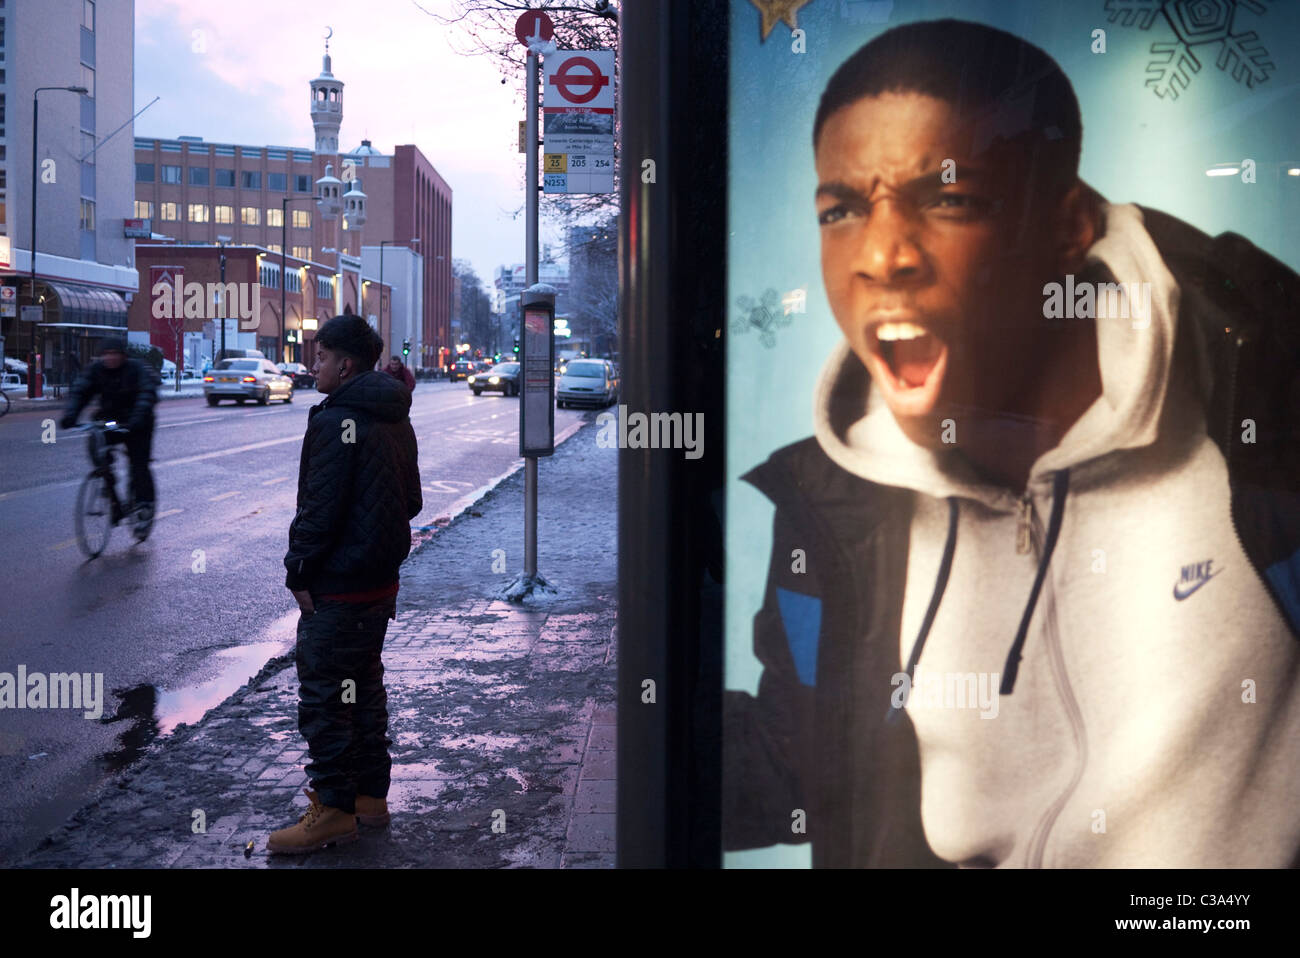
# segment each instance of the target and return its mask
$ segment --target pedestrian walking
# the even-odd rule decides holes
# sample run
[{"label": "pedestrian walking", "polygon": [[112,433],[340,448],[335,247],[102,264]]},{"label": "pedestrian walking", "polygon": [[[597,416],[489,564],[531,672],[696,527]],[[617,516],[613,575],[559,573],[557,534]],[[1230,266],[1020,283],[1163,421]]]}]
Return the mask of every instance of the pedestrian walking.
[{"label": "pedestrian walking", "polygon": [[410,549],[410,521],[422,508],[416,438],[409,419],[410,393],[392,377],[374,370],[384,346],[381,337],[358,315],[338,315],[325,322],[317,333],[316,388],[327,397],[310,411],[300,459],[296,515],[290,527],[286,582],[301,610],[297,628],[296,661],[299,680],[299,729],[308,742],[309,807],[297,824],[270,834],[269,853],[300,854],[358,837],[357,824],[383,826],[390,820],[386,801],[392,765],[381,652],[389,619],[395,618],[400,566]]},{"label": "pedestrian walking", "polygon": [[384,371],[389,375],[405,384],[409,390],[413,391],[415,387],[415,380],[414,376],[410,370],[403,362],[399,356],[393,355]]}]

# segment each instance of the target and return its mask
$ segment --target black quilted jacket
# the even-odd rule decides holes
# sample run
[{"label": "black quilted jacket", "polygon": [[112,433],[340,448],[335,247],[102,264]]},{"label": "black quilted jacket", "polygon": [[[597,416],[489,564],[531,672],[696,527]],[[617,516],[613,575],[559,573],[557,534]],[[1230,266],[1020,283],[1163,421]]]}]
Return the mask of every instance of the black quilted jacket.
[{"label": "black quilted jacket", "polygon": [[127,358],[116,370],[110,370],[98,359],[74,385],[68,403],[67,416],[74,420],[91,401],[98,398],[97,419],[115,420],[134,431],[153,425],[153,407],[157,401],[159,379],[151,367],[133,358]]},{"label": "black quilted jacket", "polygon": [[296,514],[289,531],[289,548],[285,558],[287,587],[319,594],[354,592],[383,587],[398,581],[398,568],[410,551],[410,521],[422,508],[416,438],[409,420],[410,394],[399,382],[382,373],[371,371],[348,381],[311,410],[301,452]]}]

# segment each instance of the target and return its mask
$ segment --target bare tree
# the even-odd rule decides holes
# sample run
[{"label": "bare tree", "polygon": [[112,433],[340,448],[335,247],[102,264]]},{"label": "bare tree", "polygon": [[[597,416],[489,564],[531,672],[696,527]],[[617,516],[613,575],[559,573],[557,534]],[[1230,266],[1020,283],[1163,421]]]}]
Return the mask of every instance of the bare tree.
[{"label": "bare tree", "polygon": [[460,281],[460,297],[458,317],[463,339],[475,347],[486,351],[496,346],[496,331],[492,325],[491,303],[480,279],[468,260],[453,259],[453,273]]},{"label": "bare tree", "polygon": [[618,213],[608,213],[587,224],[566,224],[564,244],[569,264],[569,305],[578,324],[577,329],[589,341],[597,355],[616,351],[617,341],[618,281],[617,264],[618,234]]},{"label": "bare tree", "polygon": [[[594,0],[588,3],[517,0],[456,0],[450,17],[431,12],[412,0],[417,7],[449,29],[447,35],[452,49],[462,55],[485,56],[494,60],[502,76],[502,84],[513,81],[523,86],[527,51],[518,41],[514,33],[516,20],[525,10],[536,9],[545,11],[554,23],[554,42],[560,50],[612,50],[618,47],[618,10],[607,0]],[[583,218],[616,210],[618,202],[618,161],[615,155],[615,192],[604,194],[542,194],[541,210],[544,215],[562,218],[572,217]],[[509,149],[517,149],[511,130],[502,136]],[[618,123],[616,114],[615,149],[617,154]],[[537,129],[542,130],[542,119],[539,115]]]}]

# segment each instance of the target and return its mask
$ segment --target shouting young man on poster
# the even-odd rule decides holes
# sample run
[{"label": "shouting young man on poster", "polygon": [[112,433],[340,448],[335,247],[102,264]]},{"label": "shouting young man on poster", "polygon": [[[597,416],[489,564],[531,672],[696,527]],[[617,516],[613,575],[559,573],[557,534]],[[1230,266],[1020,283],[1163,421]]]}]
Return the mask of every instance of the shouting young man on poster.
[{"label": "shouting young man on poster", "polygon": [[727,692],[724,834],[729,849],[811,839],[814,865],[1254,867],[1291,865],[1300,849],[1300,750],[1300,454],[1297,447],[1300,277],[1235,234],[1212,238],[1158,211],[1108,202],[1077,177],[1083,129],[1072,85],[1049,55],[1013,35],[978,24],[948,20],[904,25],[873,39],[836,70],[822,96],[813,127],[822,269],[828,301],[844,338],[826,365],[815,396],[815,437],[782,449],[745,477],[777,505],[766,598],[755,622],[755,650],[764,667],[757,696]]}]

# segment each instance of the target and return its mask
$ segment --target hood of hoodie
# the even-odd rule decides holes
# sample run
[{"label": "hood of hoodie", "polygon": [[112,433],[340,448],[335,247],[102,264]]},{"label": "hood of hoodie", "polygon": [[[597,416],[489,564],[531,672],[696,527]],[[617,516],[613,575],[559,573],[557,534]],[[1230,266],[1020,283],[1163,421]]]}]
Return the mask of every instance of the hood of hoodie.
[{"label": "hood of hoodie", "polygon": [[379,421],[400,422],[408,417],[411,404],[411,395],[404,385],[385,373],[374,371],[368,371],[344,383],[320,404],[321,408],[346,408],[358,410]]},{"label": "hood of hoodie", "polygon": [[[1144,227],[1141,212],[1135,205],[1103,205],[1104,234],[1088,251],[1087,266],[1074,282],[1150,284],[1149,315],[1139,318],[1100,318],[1096,320],[1102,393],[1053,448],[1042,454],[1030,470],[1031,484],[1052,472],[1072,468],[1115,451],[1149,445],[1156,440],[1170,376],[1180,289]],[[1017,494],[981,480],[956,449],[923,449],[905,436],[866,369],[845,341],[840,343],[826,362],[814,394],[815,437],[830,458],[849,472],[880,484],[911,489],[935,497],[959,496],[1004,511],[1015,508]]]}]

